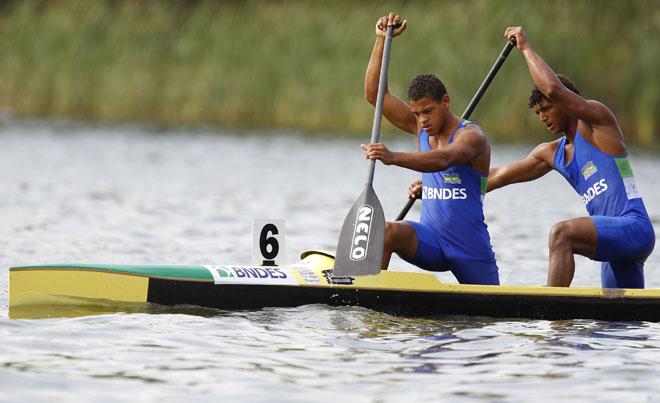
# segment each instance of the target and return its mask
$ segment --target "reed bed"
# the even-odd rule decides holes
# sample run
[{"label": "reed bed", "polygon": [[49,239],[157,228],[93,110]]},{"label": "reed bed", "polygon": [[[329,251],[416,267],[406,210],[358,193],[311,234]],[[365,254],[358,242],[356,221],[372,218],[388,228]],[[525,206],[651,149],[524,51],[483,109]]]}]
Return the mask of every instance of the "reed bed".
[{"label": "reed bed", "polygon": [[[455,111],[460,114],[504,45],[503,30],[510,25],[525,25],[532,44],[554,69],[571,77],[587,97],[602,100],[616,112],[629,140],[644,145],[656,145],[660,136],[660,3],[653,0],[590,0],[518,1],[513,0],[375,1],[183,1],[29,0],[3,2],[0,9],[0,107],[16,116],[53,116],[106,121],[127,121],[291,129],[306,132],[362,134],[370,131],[373,110],[363,96],[363,77],[373,43],[376,18],[394,9],[410,21],[408,30],[394,42],[390,72],[390,90],[404,96],[410,78],[421,72],[434,72],[446,82]],[[514,51],[472,117],[496,140],[538,140],[547,136],[526,106],[531,81],[522,57]],[[396,131],[386,124],[387,133]]]}]

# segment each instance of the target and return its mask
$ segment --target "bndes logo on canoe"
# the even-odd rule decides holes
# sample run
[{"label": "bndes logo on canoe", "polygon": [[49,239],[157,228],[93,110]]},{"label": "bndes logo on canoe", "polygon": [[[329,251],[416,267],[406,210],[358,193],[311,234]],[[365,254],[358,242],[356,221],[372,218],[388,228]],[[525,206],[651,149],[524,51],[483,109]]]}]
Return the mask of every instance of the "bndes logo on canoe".
[{"label": "bndes logo on canoe", "polygon": [[297,284],[297,280],[287,269],[274,267],[242,266],[205,266],[210,272],[213,277],[216,284],[223,283],[270,284]]},{"label": "bndes logo on canoe", "polygon": [[218,267],[216,269],[220,277],[231,278],[231,277],[242,278],[263,278],[282,279],[288,276],[278,268],[249,267]]},{"label": "bndes logo on canoe", "polygon": [[356,219],[350,254],[350,259],[354,261],[358,261],[362,260],[366,257],[373,214],[373,208],[368,205],[364,205],[359,208]]}]

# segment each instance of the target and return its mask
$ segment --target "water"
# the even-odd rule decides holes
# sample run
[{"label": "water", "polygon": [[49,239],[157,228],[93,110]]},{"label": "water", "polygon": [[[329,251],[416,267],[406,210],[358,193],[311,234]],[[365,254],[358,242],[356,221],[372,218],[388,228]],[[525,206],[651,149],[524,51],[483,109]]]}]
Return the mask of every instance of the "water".
[{"label": "water", "polygon": [[[0,130],[0,271],[0,401],[217,401],[219,397],[244,401],[335,401],[341,398],[367,402],[431,400],[470,401],[576,401],[654,400],[660,389],[656,382],[660,360],[660,324],[642,322],[552,321],[454,317],[400,318],[360,308],[332,308],[321,305],[243,312],[184,307],[158,309],[156,313],[117,314],[36,320],[7,320],[7,267],[18,265],[61,262],[208,264],[251,263],[251,218],[286,218],[287,261],[294,262],[301,251],[308,249],[333,250],[344,215],[363,187],[367,168],[355,140],[312,138],[274,133],[269,136],[221,134],[197,130],[154,131],[132,126],[93,127],[54,122],[4,122]],[[579,198],[556,173],[539,181],[505,188],[488,195],[485,212],[504,284],[544,284],[547,264],[547,233],[553,222],[586,214]],[[388,217],[394,217],[406,201],[405,190],[416,174],[401,169],[377,165],[374,185]],[[660,190],[653,186],[660,164],[654,156],[633,153],[632,165],[656,227],[660,224]],[[574,285],[599,286],[598,264],[578,257]],[[494,165],[525,156],[530,147],[494,146]],[[647,287],[660,287],[660,258],[656,251],[647,264]],[[394,150],[411,150],[413,139],[388,140]],[[397,258],[391,266],[403,270],[415,270]],[[441,273],[442,281],[454,282],[451,274]],[[408,217],[417,218],[418,204]]]}]

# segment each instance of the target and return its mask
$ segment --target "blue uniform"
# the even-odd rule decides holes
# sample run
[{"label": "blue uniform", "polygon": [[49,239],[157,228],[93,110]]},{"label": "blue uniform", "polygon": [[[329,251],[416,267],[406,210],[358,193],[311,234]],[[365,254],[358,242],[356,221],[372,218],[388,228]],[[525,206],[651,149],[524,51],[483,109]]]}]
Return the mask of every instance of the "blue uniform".
[{"label": "blue uniform", "polygon": [[[409,222],[415,230],[418,238],[418,246],[415,256],[409,262],[427,270],[436,271],[444,271],[451,270],[460,283],[469,284],[499,284],[498,270],[483,213],[483,203],[487,182],[487,175],[480,175],[470,164],[466,163],[438,172],[422,174],[422,206],[420,222]],[[422,128],[419,134],[419,151],[431,151],[428,135]],[[453,142],[456,131],[473,122],[464,120],[451,135],[449,143]]]},{"label": "blue uniform", "polygon": [[597,234],[597,248],[594,260],[601,261],[601,280],[603,288],[644,288],[644,277],[643,268],[644,262],[653,249],[655,242],[655,233],[641,197],[637,189],[627,154],[620,156],[609,156],[585,140],[577,131],[574,143],[574,157],[569,163],[565,159],[566,136],[561,139],[554,157],[554,169],[558,171],[580,195],[595,226]]}]

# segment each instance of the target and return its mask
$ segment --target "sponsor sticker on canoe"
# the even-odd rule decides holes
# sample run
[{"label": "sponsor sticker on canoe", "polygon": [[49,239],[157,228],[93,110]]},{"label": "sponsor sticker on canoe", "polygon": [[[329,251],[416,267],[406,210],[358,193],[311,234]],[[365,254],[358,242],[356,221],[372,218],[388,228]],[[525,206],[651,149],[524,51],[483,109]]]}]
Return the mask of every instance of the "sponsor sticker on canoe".
[{"label": "sponsor sticker on canoe", "polygon": [[323,270],[322,273],[324,276],[328,284],[333,285],[333,284],[342,285],[352,285],[354,281],[354,277],[338,277],[334,276],[334,270],[332,269],[326,269],[328,270]]},{"label": "sponsor sticker on canoe", "polygon": [[257,266],[236,266],[214,265],[209,265],[205,266],[214,278],[214,283],[217,284],[223,283],[228,284],[250,284],[283,285],[298,285],[298,282],[294,275],[289,269],[277,267]]},{"label": "sponsor sticker on canoe", "polygon": [[304,284],[315,285],[320,285],[321,283],[320,279],[312,269],[306,265],[293,265],[289,266],[298,273]]}]

